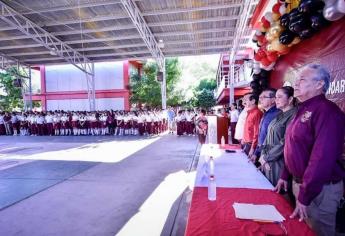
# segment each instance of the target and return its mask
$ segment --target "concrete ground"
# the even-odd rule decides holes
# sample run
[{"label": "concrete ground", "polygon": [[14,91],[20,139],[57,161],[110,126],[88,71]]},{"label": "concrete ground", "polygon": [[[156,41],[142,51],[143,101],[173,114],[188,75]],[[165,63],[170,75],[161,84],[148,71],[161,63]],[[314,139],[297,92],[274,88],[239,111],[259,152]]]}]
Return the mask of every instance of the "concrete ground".
[{"label": "concrete ground", "polygon": [[120,137],[0,137],[0,235],[28,235],[33,236],[46,235],[107,235],[183,235],[185,228],[186,220],[191,194],[191,190],[195,175],[194,169],[198,158],[198,146],[196,137],[177,137],[172,135],[150,138]]}]

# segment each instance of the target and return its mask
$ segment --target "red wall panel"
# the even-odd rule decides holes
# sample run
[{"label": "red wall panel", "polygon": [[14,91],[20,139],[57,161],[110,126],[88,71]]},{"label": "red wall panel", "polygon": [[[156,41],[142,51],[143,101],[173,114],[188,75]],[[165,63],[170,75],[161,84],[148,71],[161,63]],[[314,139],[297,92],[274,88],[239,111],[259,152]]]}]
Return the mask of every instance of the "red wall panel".
[{"label": "red wall panel", "polygon": [[302,42],[294,47],[289,54],[283,56],[278,60],[275,68],[271,75],[270,82],[271,86],[277,88],[281,87],[286,80],[292,82],[298,69],[309,63],[318,63],[323,65],[328,68],[331,74],[332,80],[331,86],[332,86],[327,95],[328,98],[338,104],[341,109],[345,112],[345,43],[345,16],[340,20],[332,23],[329,27],[324,29],[320,32],[309,39]]}]

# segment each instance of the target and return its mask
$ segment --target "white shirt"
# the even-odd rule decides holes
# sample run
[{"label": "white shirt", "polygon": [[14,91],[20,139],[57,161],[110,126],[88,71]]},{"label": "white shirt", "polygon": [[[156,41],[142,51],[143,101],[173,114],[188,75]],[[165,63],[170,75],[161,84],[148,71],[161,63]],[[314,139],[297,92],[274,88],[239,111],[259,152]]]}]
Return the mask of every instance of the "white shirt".
[{"label": "white shirt", "polygon": [[72,117],[72,121],[78,121],[79,120],[79,116],[77,115],[73,115]]},{"label": "white shirt", "polygon": [[44,122],[44,117],[43,116],[39,116],[37,119],[37,124],[43,124]]},{"label": "white shirt", "polygon": [[32,124],[37,122],[37,120],[36,116],[31,116],[30,119],[30,123]]},{"label": "white shirt", "polygon": [[3,115],[0,115],[0,124],[4,124],[4,120]]},{"label": "white shirt", "polygon": [[47,115],[45,118],[46,123],[52,123],[53,121],[53,117],[51,115]]},{"label": "white shirt", "polygon": [[60,122],[60,116],[56,115],[54,115],[53,118],[53,122],[57,123]]},{"label": "white shirt", "polygon": [[231,110],[230,113],[230,122],[237,122],[239,118],[239,112],[236,108],[235,110]]},{"label": "white shirt", "polygon": [[235,130],[235,139],[239,140],[243,139],[244,131],[244,127],[247,116],[247,111],[245,108],[239,115]]},{"label": "white shirt", "polygon": [[62,122],[66,122],[68,119],[68,117],[66,116],[62,116],[61,119]]},{"label": "white shirt", "polygon": [[16,115],[12,115],[11,117],[11,121],[12,123],[16,123],[18,120],[17,116]]},{"label": "white shirt", "polygon": [[152,122],[152,117],[150,115],[146,115],[146,121],[148,122]]}]

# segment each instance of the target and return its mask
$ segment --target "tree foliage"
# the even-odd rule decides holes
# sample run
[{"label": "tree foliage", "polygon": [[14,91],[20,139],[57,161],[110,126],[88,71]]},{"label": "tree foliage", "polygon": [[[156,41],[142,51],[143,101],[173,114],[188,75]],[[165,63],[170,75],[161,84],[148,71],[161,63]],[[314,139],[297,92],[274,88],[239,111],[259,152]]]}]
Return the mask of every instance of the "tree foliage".
[{"label": "tree foliage", "polygon": [[[131,75],[130,87],[131,89],[131,95],[130,99],[132,103],[139,104],[145,104],[151,107],[161,107],[161,83],[156,80],[156,76],[158,71],[158,65],[154,62],[147,62],[143,67],[143,72],[141,76],[135,73]],[[179,80],[181,75],[181,70],[179,64],[178,58],[173,58],[171,59],[166,59],[166,85],[167,101],[167,105],[175,106],[180,104],[182,100],[182,92],[176,89],[176,84]]]},{"label": "tree foliage", "polygon": [[193,103],[195,107],[200,107],[208,109],[214,106],[215,106],[216,102],[215,95],[214,97],[214,93],[216,86],[216,81],[212,79],[201,79],[199,83],[195,88],[193,93],[194,93]]},{"label": "tree foliage", "polygon": [[14,82],[16,78],[10,69],[9,71],[4,72],[0,72],[0,89],[3,92],[0,96],[0,110],[12,111],[13,109],[18,108],[22,109],[24,105],[23,102],[22,97],[21,88],[14,85]]}]

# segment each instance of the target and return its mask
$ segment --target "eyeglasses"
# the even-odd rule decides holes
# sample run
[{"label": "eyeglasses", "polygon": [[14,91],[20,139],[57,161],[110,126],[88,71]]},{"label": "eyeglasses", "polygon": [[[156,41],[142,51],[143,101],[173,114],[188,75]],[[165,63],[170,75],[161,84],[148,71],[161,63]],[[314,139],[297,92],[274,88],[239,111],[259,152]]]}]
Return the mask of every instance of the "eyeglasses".
[{"label": "eyeglasses", "polygon": [[270,99],[268,98],[273,98],[275,97],[263,96],[259,96],[259,99],[264,99],[265,98]]}]

